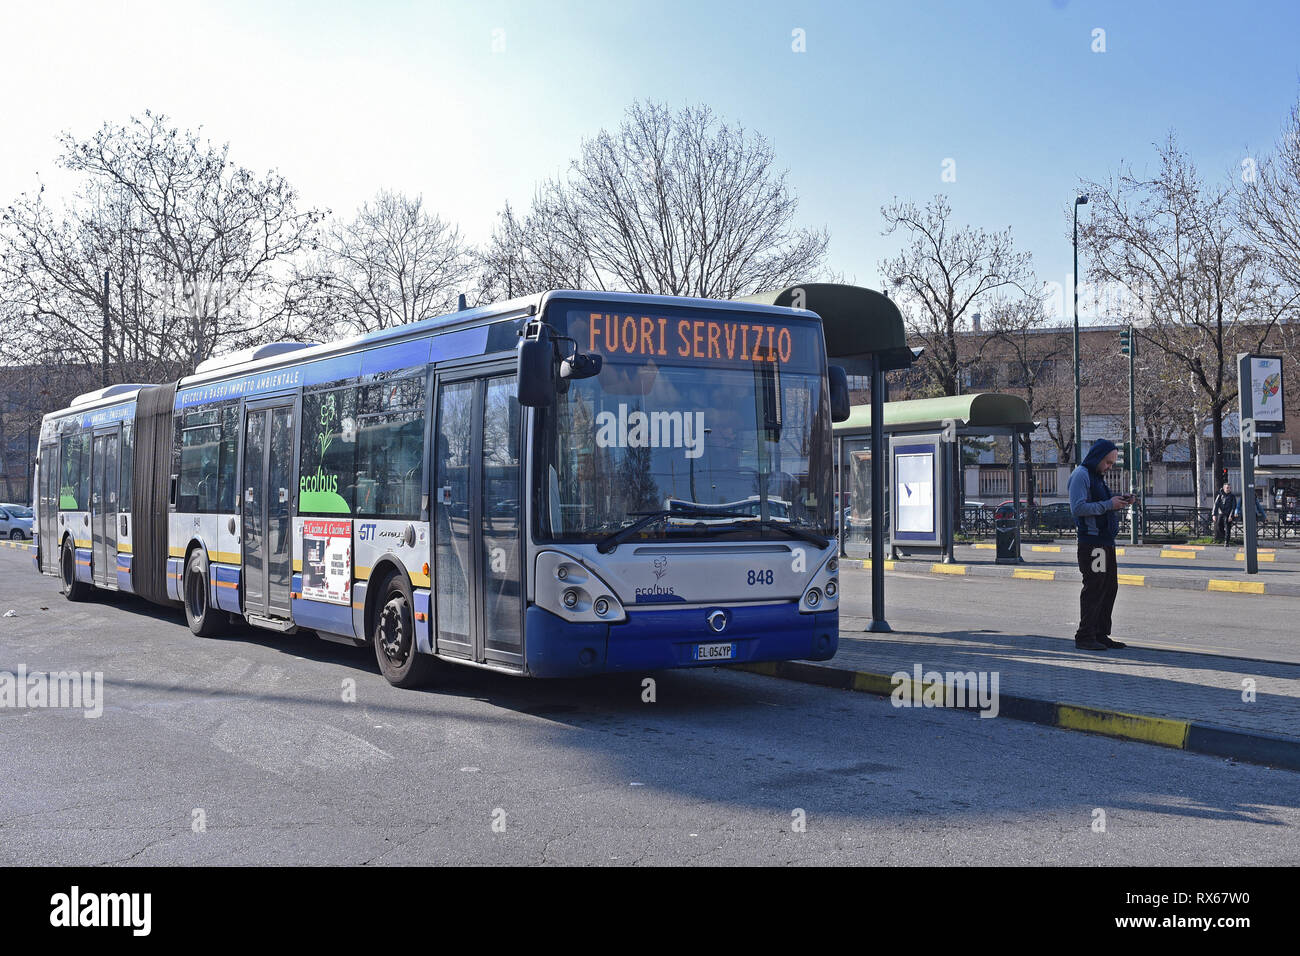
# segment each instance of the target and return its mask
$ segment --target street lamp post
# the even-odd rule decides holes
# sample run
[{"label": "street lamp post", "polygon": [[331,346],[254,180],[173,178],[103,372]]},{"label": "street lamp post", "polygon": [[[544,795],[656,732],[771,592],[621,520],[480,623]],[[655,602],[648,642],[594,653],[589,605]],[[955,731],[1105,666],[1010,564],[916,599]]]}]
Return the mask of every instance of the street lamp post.
[{"label": "street lamp post", "polygon": [[1078,301],[1078,207],[1088,203],[1088,196],[1084,194],[1076,197],[1074,205],[1073,249],[1074,253],[1073,289],[1073,360],[1074,382],[1074,430],[1075,464],[1082,462],[1080,379]]}]

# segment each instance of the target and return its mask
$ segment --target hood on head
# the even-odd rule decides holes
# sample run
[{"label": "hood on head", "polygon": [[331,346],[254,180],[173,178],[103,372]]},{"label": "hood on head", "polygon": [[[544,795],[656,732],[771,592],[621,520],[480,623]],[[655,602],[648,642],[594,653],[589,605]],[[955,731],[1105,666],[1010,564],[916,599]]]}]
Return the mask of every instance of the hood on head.
[{"label": "hood on head", "polygon": [[1103,438],[1094,442],[1084,459],[1082,463],[1092,471],[1096,472],[1098,464],[1108,455],[1118,447],[1114,442]]}]

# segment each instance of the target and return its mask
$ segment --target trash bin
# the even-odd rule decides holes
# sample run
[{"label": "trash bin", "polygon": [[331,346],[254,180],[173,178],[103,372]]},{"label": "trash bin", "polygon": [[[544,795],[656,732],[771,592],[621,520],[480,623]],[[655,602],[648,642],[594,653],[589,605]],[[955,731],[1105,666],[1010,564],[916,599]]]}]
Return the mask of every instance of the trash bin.
[{"label": "trash bin", "polygon": [[1009,505],[1004,505],[999,507],[995,513],[994,522],[997,561],[1018,561],[1020,557],[1019,540],[1019,520],[1015,509]]}]

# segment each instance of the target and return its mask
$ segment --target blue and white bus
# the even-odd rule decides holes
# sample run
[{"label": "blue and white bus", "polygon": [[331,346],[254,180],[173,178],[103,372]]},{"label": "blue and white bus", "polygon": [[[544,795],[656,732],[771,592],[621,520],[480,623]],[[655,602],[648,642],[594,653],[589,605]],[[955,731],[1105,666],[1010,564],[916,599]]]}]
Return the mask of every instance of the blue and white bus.
[{"label": "blue and white bus", "polygon": [[37,472],[36,565],[76,601],[98,590],[132,592],[157,603],[181,605],[194,634],[212,636],[232,621],[374,647],[383,675],[399,687],[424,683],[444,660],[530,676],[564,676],[738,662],[831,658],[837,647],[838,570],[833,508],[832,409],[847,415],[846,379],[828,366],[821,321],[809,311],[726,301],[555,290],[329,344],[279,343],[204,361],[192,375],[167,385],[117,385],[84,395],[42,421]]}]

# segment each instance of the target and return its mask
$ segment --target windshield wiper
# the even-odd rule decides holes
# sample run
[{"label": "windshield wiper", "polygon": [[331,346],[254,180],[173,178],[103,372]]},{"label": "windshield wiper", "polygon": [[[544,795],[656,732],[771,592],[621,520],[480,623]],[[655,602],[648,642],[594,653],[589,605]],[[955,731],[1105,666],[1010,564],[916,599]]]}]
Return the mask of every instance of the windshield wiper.
[{"label": "windshield wiper", "polygon": [[597,544],[598,552],[604,554],[610,553],[623,541],[637,532],[659,521],[674,517],[691,518],[753,518],[750,514],[738,512],[730,512],[702,509],[686,509],[678,508],[647,512],[631,512],[630,516],[639,516],[639,520],[608,535]]},{"label": "windshield wiper", "polygon": [[[805,541],[814,545],[819,549],[824,549],[830,544],[829,539],[817,534],[789,524],[776,522],[770,519],[764,520],[751,516],[747,516],[757,523],[760,530],[765,531],[778,531],[790,537]],[[724,529],[720,529],[720,533],[732,533],[747,530],[743,525]]]}]

